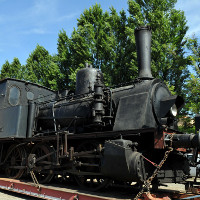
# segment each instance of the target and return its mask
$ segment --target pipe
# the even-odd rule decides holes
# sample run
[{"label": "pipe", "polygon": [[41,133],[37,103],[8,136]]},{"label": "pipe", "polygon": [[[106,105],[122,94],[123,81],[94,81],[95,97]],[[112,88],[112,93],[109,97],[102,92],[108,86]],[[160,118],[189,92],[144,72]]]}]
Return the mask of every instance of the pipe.
[{"label": "pipe", "polygon": [[148,27],[140,27],[136,29],[135,30],[135,36],[137,52],[138,68],[138,78],[147,80],[149,79],[153,79],[151,71],[151,31],[150,27],[146,26]]},{"label": "pipe", "polygon": [[[172,142],[172,147],[175,148],[200,148],[200,134],[174,134]],[[167,135],[166,134],[165,142],[168,143],[170,142]]]}]

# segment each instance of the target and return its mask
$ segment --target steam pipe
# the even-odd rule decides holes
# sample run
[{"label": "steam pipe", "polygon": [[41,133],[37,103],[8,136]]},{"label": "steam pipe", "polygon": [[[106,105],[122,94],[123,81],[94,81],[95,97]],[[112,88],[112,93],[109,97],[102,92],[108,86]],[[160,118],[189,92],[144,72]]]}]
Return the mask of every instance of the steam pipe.
[{"label": "steam pipe", "polygon": [[137,52],[138,68],[138,78],[143,79],[153,79],[151,71],[151,31],[150,27],[146,26],[148,27],[140,27],[136,29],[135,30],[135,36]]},{"label": "steam pipe", "polygon": [[[196,134],[174,134],[172,142],[172,147],[175,148],[198,148],[199,150],[200,146],[200,133]],[[165,142],[167,143],[171,142],[168,140],[168,136],[166,134]]]}]

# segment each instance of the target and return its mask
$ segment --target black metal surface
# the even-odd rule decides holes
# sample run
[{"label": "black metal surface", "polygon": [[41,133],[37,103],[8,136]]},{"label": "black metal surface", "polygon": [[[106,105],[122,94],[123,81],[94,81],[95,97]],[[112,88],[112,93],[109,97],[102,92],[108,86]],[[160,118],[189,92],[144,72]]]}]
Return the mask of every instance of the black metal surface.
[{"label": "black metal surface", "polygon": [[[28,82],[12,79],[7,79],[0,81],[0,158],[7,161],[8,156],[7,152],[12,145],[20,144],[21,147],[27,150],[26,165],[20,166],[28,169],[24,176],[28,174],[30,170],[35,170],[36,175],[43,181],[49,182],[56,174],[63,177],[70,176],[76,176],[80,183],[90,180],[95,186],[97,182],[101,186],[101,181],[105,180],[109,178],[115,181],[129,182],[134,181],[142,183],[145,179],[146,175],[150,175],[155,170],[151,163],[160,163],[168,147],[200,148],[200,139],[199,134],[193,135],[189,135],[181,133],[177,134],[171,139],[170,134],[166,132],[173,128],[171,132],[175,133],[177,111],[181,109],[184,103],[181,97],[172,95],[164,82],[158,79],[152,77],[150,64],[151,60],[151,32],[149,28],[142,27],[135,31],[138,56],[139,77],[129,85],[111,89],[105,86],[103,80],[103,75],[99,70],[88,66],[77,73],[76,89],[75,94],[67,90],[62,93],[56,92],[44,87]],[[183,164],[187,166],[189,162],[185,159],[183,154],[168,157],[167,165],[163,165],[162,170],[155,179],[155,183],[161,181],[182,182],[188,174],[189,168],[182,168]],[[196,122],[196,130],[200,128],[198,116]],[[14,164],[14,155],[9,161]],[[143,154],[148,160],[143,160]],[[0,167],[3,172],[3,163]],[[80,148],[84,143],[84,148]],[[9,166],[19,168],[19,166]]]},{"label": "black metal surface", "polygon": [[27,121],[26,121],[28,113],[28,108],[27,106],[17,105],[19,106],[14,106],[2,109],[0,113],[0,138],[7,138],[11,137],[22,138],[26,138],[27,125]]},{"label": "black metal surface", "polygon": [[173,137],[173,144],[172,144],[174,148],[200,148],[200,134],[175,134]]},{"label": "black metal surface", "polygon": [[153,78],[151,72],[151,31],[150,27],[141,27],[135,30],[136,47],[137,47],[138,68],[138,73],[139,71],[138,77],[142,79],[151,79]]},{"label": "black metal surface", "polygon": [[[87,124],[91,123],[92,117],[91,108],[93,100],[93,96],[91,94],[90,96],[86,96],[81,99],[82,98],[77,98],[66,100],[66,103],[60,102],[59,102],[55,104],[51,104],[47,107],[43,109],[41,109],[39,114],[38,115],[38,128],[42,128],[43,130],[52,129],[54,130],[54,123],[53,119],[55,117],[57,125],[58,125],[62,128],[65,128],[70,127],[67,129],[71,131],[72,132],[77,130],[73,128],[75,125],[80,127],[84,125],[84,124],[88,125]],[[54,117],[53,116],[53,111],[54,113]]]},{"label": "black metal surface", "polygon": [[141,154],[141,153],[132,150],[131,146],[133,145],[131,141],[130,140],[126,140],[120,139],[121,140],[116,140],[106,141],[105,146],[104,157],[102,158],[101,169],[102,174],[103,174],[108,177],[113,178],[120,181],[140,182],[142,183],[146,178],[146,174],[145,174],[143,158]]},{"label": "black metal surface", "polygon": [[128,96],[124,97],[121,97],[119,104],[117,113],[115,123],[113,130],[115,131],[124,130],[130,130],[146,128],[152,128],[156,127],[155,121],[153,117],[152,108],[150,101],[149,103],[150,98],[149,97],[149,93],[145,92],[147,93],[141,93]]},{"label": "black metal surface", "polygon": [[195,118],[195,125],[196,131],[199,131],[200,129],[200,115],[196,115]]},{"label": "black metal surface", "polygon": [[[0,81],[1,102],[0,107],[0,138],[7,138],[11,137],[16,138],[26,138],[28,133],[28,137],[32,137],[33,129],[33,125],[35,121],[35,115],[34,110],[31,106],[31,104],[36,104],[41,107],[44,102],[52,100],[56,98],[56,93],[53,91],[44,87],[31,83],[19,80],[11,79],[5,79]],[[29,120],[28,125],[26,124]]]},{"label": "black metal surface", "polygon": [[77,95],[79,94],[92,93],[90,92],[94,91],[94,85],[96,81],[96,78],[97,74],[100,74],[101,81],[103,82],[103,76],[101,72],[99,70],[92,67],[87,64],[86,67],[86,68],[79,70],[76,77],[76,90],[75,94]]}]

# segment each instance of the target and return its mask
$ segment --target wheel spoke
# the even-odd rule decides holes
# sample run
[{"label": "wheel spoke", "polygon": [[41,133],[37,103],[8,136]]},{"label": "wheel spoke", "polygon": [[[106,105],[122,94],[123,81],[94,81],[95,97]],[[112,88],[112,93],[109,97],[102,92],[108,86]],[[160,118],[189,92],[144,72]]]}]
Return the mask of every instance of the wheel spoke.
[{"label": "wheel spoke", "polygon": [[13,168],[11,167],[19,166],[23,166],[26,158],[26,153],[25,149],[21,146],[18,146],[17,148],[17,144],[12,144],[8,150],[9,155],[6,160],[5,174],[10,178],[15,178],[20,179],[24,172],[24,169],[19,169]]},{"label": "wheel spoke", "polygon": [[[43,167],[42,171],[38,172],[35,172],[37,178],[40,184],[41,183],[49,183],[53,177],[55,175],[48,173],[48,172],[44,170],[46,165],[47,165],[44,161],[50,162],[48,164],[48,166],[51,162],[52,164],[55,160],[55,156],[53,153],[52,155],[47,157],[36,163],[36,168],[37,166],[41,166]],[[54,151],[54,149],[49,147],[51,146],[47,144],[40,144],[40,143],[33,147],[33,148],[31,152],[32,154],[36,154],[36,158],[39,158],[50,153],[50,152]]]}]

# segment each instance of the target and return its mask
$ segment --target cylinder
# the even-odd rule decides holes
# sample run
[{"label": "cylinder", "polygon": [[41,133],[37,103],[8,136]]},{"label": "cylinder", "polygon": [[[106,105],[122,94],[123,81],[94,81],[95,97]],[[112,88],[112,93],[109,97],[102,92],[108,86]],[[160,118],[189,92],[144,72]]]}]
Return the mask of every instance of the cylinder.
[{"label": "cylinder", "polygon": [[135,36],[137,52],[138,68],[138,78],[143,79],[152,79],[151,66],[151,31],[150,27],[140,27],[135,30]]},{"label": "cylinder", "polygon": [[32,137],[33,132],[34,128],[34,124],[36,109],[36,104],[33,102],[29,102],[28,109],[28,121],[27,136],[28,138]]},{"label": "cylinder", "polygon": [[200,134],[175,134],[173,137],[172,143],[172,147],[175,148],[200,148]]}]

